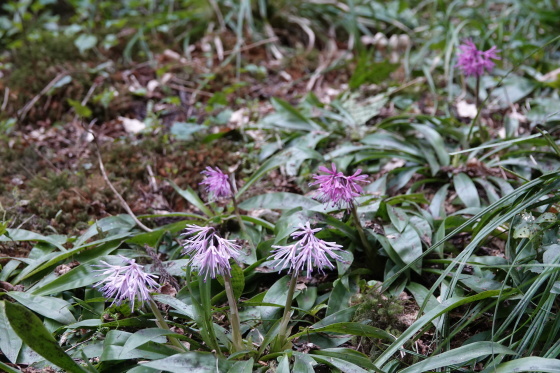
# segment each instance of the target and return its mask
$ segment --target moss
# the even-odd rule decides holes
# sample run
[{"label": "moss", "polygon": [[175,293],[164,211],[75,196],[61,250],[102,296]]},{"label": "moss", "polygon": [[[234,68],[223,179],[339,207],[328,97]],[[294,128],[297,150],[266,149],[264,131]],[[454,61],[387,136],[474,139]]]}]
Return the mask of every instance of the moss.
[{"label": "moss", "polygon": [[[353,320],[355,322],[361,322],[368,321],[368,325],[384,330],[393,335],[398,336],[407,328],[400,320],[400,316],[404,313],[405,309],[403,302],[400,298],[388,297],[379,291],[379,286],[373,285],[362,284],[362,289],[360,293],[354,296],[351,300],[352,305],[358,305]],[[364,352],[374,358],[377,354],[381,352],[378,348],[376,340],[365,337],[357,337],[353,339],[353,345],[359,345]]]}]

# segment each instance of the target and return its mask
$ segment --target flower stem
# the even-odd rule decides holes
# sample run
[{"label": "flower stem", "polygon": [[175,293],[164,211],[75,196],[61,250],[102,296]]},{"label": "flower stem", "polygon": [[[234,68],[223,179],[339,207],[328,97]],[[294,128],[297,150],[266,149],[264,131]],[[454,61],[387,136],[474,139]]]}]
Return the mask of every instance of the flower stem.
[{"label": "flower stem", "polygon": [[368,260],[372,265],[377,266],[377,252],[373,248],[367,239],[365,232],[362,226],[358,215],[356,206],[352,206],[352,209],[351,209],[356,229],[358,232],[361,241],[365,251],[366,256]]},{"label": "flower stem", "polygon": [[[148,300],[151,310],[154,315],[156,319],[156,324],[160,329],[170,330],[170,329],[164,318],[153,299],[149,298]],[[187,351],[189,350],[174,337],[168,336],[169,341],[176,347],[183,351]]]},{"label": "flower stem", "polygon": [[224,275],[224,281],[225,289],[230,309],[230,323],[232,331],[232,336],[234,351],[231,352],[243,351],[244,347],[241,334],[240,325],[240,321],[237,304],[236,298],[233,289],[230,276]]},{"label": "flower stem", "polygon": [[206,282],[202,276],[199,276],[199,289],[201,301],[202,310],[203,314],[203,319],[202,323],[205,325],[209,340],[210,340],[216,353],[221,356],[222,354],[215,332],[213,323],[211,306],[210,285],[210,281]]},{"label": "flower stem", "polygon": [[481,111],[479,92],[480,88],[480,77],[476,77],[476,86],[475,99],[477,111],[477,113],[475,117],[472,121],[467,135],[467,144],[470,141],[473,129],[480,115]]},{"label": "flower stem", "polygon": [[248,241],[251,246],[253,246],[253,243],[251,238],[241,217],[238,206],[237,201],[235,196],[237,192],[235,185],[234,179],[234,175],[230,173],[230,177],[228,178],[229,186],[230,184],[232,202],[234,207],[234,212],[241,229],[243,237]]},{"label": "flower stem", "polygon": [[290,320],[291,309],[291,305],[293,301],[293,297],[295,289],[297,282],[298,273],[293,271],[292,276],[290,283],[283,315],[280,324],[278,334],[278,338],[280,342],[280,346],[283,345],[287,337],[286,333],[287,331],[288,324]]}]

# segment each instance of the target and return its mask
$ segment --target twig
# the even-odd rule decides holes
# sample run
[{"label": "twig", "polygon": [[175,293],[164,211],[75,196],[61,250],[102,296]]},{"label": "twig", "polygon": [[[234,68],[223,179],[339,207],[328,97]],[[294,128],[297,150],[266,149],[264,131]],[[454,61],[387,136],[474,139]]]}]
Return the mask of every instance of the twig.
[{"label": "twig", "polygon": [[224,56],[228,55],[233,53],[244,52],[253,48],[257,47],[261,45],[266,44],[273,42],[278,41],[278,37],[274,37],[262,40],[261,40],[251,44],[249,44],[243,47],[239,48],[235,48],[231,50],[224,52]]},{"label": "twig", "polygon": [[105,181],[117,198],[124,209],[135,222],[141,229],[147,232],[152,232],[153,230],[149,228],[139,221],[127,203],[121,195],[116,189],[113,185],[109,179],[104,166],[101,155],[100,148],[97,139],[93,133],[94,137],[94,141],[96,148],[99,165],[102,175]]},{"label": "twig", "polygon": [[2,105],[0,109],[0,111],[5,111],[6,108],[8,103],[9,97],[9,91],[10,93],[9,87],[7,87],[5,88],[4,99]]},{"label": "twig", "polygon": [[43,90],[30,101],[18,112],[18,116],[20,117],[20,120],[25,118],[30,109],[31,109],[40,98],[42,96],[48,92],[55,84],[65,76],[68,74],[66,72],[62,72],[57,75],[49,84],[43,88]]}]

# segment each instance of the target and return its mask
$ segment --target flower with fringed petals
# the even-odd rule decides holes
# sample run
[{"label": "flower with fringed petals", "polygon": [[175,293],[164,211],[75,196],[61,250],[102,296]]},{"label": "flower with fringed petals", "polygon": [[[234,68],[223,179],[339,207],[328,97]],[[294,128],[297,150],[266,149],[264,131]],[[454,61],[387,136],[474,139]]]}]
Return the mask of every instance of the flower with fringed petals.
[{"label": "flower with fringed petals", "polygon": [[206,186],[206,190],[212,198],[217,199],[230,197],[232,194],[231,187],[229,181],[229,176],[225,174],[217,167],[213,168],[208,166],[201,174],[205,175],[206,177],[200,184]]},{"label": "flower with fringed petals", "polygon": [[334,266],[330,261],[333,260],[344,262],[343,258],[334,251],[341,251],[342,246],[335,243],[322,240],[315,237],[315,233],[321,230],[321,228],[312,229],[309,221],[305,225],[300,224],[299,229],[290,235],[291,237],[300,240],[290,245],[284,246],[272,245],[274,249],[272,259],[278,261],[275,267],[281,270],[288,268],[290,274],[292,271],[297,274],[305,269],[307,279],[310,278],[314,267],[324,274],[323,268],[327,267],[333,270]]},{"label": "flower with fringed petals", "polygon": [[344,207],[348,209],[353,208],[356,197],[363,193],[363,188],[358,184],[366,182],[368,175],[361,174],[362,169],[358,169],[352,176],[346,176],[341,172],[336,170],[336,166],[333,162],[330,169],[323,166],[319,167],[319,171],[326,173],[325,175],[320,174],[312,175],[316,181],[309,184],[311,186],[316,185],[320,186],[316,193],[315,198],[324,203],[329,203],[340,208]]},{"label": "flower with fringed petals", "polygon": [[485,70],[490,72],[495,65],[495,63],[491,60],[498,60],[501,58],[496,55],[501,51],[494,46],[486,51],[482,51],[478,50],[475,44],[470,40],[466,40],[465,43],[459,46],[461,52],[458,56],[458,62],[456,66],[460,68],[466,76],[473,76],[478,78],[484,74]]},{"label": "flower with fringed petals", "polygon": [[129,259],[121,255],[122,261],[129,264],[126,266],[113,265],[101,260],[102,265],[94,265],[98,267],[106,267],[105,269],[95,270],[103,273],[100,275],[108,275],[105,279],[95,284],[94,287],[99,287],[105,298],[115,298],[111,304],[118,304],[127,299],[130,301],[132,310],[134,310],[135,301],[138,299],[142,306],[145,301],[150,300],[150,293],[156,290],[159,286],[155,280],[157,276],[143,272],[143,266],[136,264],[134,259]]},{"label": "flower with fringed petals", "polygon": [[221,237],[217,234],[215,228],[211,227],[203,227],[195,225],[187,225],[187,229],[184,235],[192,237],[185,239],[183,254],[191,254],[190,263],[197,269],[206,282],[208,277],[214,278],[218,275],[230,275],[231,267],[229,259],[237,259],[240,254],[241,247],[232,240],[228,240]]}]

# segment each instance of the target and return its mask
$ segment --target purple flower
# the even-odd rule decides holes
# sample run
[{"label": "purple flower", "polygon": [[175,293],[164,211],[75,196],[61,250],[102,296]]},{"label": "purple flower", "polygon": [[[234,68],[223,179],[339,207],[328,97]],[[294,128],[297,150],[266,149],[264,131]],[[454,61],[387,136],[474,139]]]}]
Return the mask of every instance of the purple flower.
[{"label": "purple flower", "polygon": [[332,171],[323,166],[319,167],[319,171],[326,173],[326,175],[312,175],[316,181],[309,184],[310,186],[315,185],[320,185],[315,198],[324,203],[331,203],[333,206],[350,208],[354,206],[354,198],[360,195],[363,191],[362,187],[357,183],[365,183],[368,176],[364,174],[360,175],[362,170],[358,169],[352,176],[346,176],[341,172],[337,172],[336,165],[332,162]]},{"label": "purple flower", "polygon": [[199,184],[206,185],[206,190],[211,196],[211,197],[216,199],[224,197],[230,197],[232,193],[228,175],[224,174],[219,168],[212,169],[211,167],[206,167],[206,170],[202,171],[201,174],[205,175],[206,179]]},{"label": "purple flower", "polygon": [[136,264],[134,259],[129,259],[121,255],[122,261],[130,265],[124,266],[112,265],[101,260],[102,265],[94,265],[98,267],[105,267],[107,268],[95,271],[104,272],[100,275],[109,275],[104,279],[93,286],[98,287],[104,284],[99,290],[103,293],[104,297],[109,298],[114,298],[112,305],[116,302],[118,304],[127,299],[131,302],[131,307],[134,311],[135,300],[138,298],[142,304],[150,298],[150,293],[160,286],[154,279],[158,276],[146,273],[142,270],[143,266]]},{"label": "purple flower", "polygon": [[191,254],[191,263],[199,272],[206,282],[208,276],[215,279],[218,274],[223,275],[229,275],[231,270],[229,260],[238,258],[241,248],[233,240],[229,240],[219,237],[213,227],[203,227],[195,225],[187,225],[187,229],[184,235],[191,236],[185,240],[183,254]]},{"label": "purple flower", "polygon": [[342,246],[332,242],[327,242],[315,237],[314,233],[319,232],[321,228],[311,229],[309,221],[304,225],[300,223],[299,230],[291,234],[292,238],[299,238],[298,242],[285,246],[271,246],[277,250],[273,251],[273,259],[279,261],[275,268],[280,267],[280,271],[289,267],[289,273],[293,271],[297,273],[305,269],[307,278],[310,278],[314,267],[323,273],[323,268],[326,267],[333,269],[334,267],[330,260],[344,261],[342,257],[335,253],[335,251],[340,251]]},{"label": "purple flower", "polygon": [[479,77],[484,74],[485,70],[489,72],[491,71],[495,64],[492,60],[498,60],[501,58],[496,55],[501,51],[494,46],[486,51],[479,51],[471,40],[467,40],[466,42],[458,47],[463,52],[458,55],[458,62],[456,66],[462,69],[463,73],[467,76],[472,76]]}]

